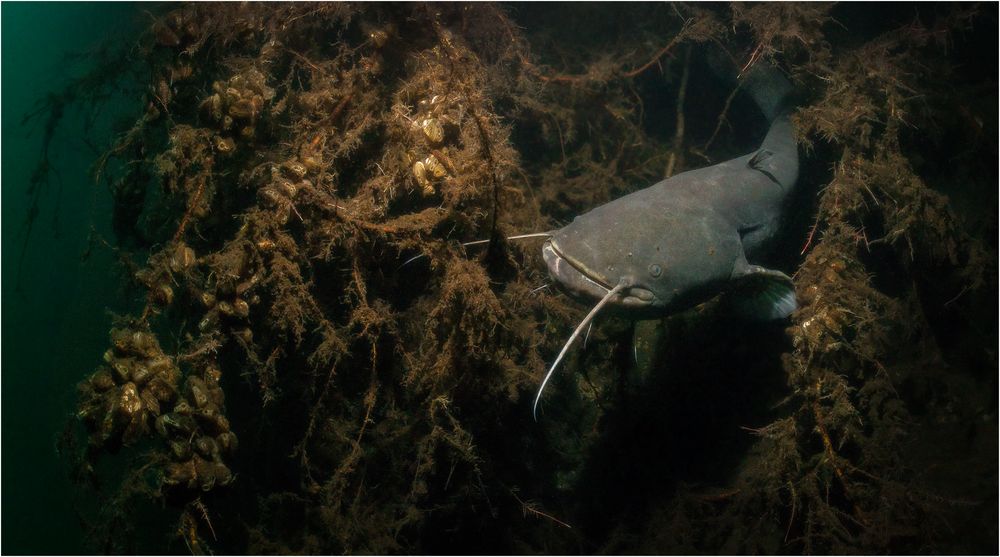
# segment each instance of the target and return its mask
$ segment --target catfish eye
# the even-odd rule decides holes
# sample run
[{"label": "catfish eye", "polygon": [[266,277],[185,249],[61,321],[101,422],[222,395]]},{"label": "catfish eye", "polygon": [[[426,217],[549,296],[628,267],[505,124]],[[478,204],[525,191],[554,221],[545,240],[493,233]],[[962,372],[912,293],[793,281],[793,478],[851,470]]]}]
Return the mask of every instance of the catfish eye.
[{"label": "catfish eye", "polygon": [[662,269],[660,265],[654,263],[649,266],[648,269],[650,275],[655,278],[659,277],[662,273]]}]

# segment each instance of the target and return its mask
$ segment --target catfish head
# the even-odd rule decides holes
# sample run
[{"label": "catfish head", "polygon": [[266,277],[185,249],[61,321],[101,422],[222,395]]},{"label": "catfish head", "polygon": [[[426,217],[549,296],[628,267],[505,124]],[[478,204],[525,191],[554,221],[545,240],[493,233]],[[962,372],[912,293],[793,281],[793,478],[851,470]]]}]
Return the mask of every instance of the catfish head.
[{"label": "catfish head", "polygon": [[620,293],[608,301],[607,306],[634,319],[666,315],[692,307],[719,291],[731,277],[734,262],[740,253],[738,236],[724,233],[732,227],[721,226],[717,215],[693,208],[663,207],[654,202],[646,203],[642,191],[598,208],[577,218],[564,228],[554,231],[543,247],[543,254],[550,276],[573,296],[586,301],[602,300],[615,285],[623,284]]}]

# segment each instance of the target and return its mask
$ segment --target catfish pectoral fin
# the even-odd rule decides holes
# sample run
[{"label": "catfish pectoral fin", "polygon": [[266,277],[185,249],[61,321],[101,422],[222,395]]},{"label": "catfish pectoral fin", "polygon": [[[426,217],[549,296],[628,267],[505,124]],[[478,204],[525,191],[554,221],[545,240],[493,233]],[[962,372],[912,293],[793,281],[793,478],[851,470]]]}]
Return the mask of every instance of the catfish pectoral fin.
[{"label": "catfish pectoral fin", "polygon": [[798,306],[792,279],[780,271],[768,269],[755,265],[748,265],[745,272],[734,279],[733,287],[728,294],[731,303],[738,313],[750,320],[764,321],[787,318]]},{"label": "catfish pectoral fin", "polygon": [[763,162],[767,160],[773,156],[773,152],[769,150],[765,149],[761,149],[756,152],[748,162],[748,166],[755,169],[760,169]]}]

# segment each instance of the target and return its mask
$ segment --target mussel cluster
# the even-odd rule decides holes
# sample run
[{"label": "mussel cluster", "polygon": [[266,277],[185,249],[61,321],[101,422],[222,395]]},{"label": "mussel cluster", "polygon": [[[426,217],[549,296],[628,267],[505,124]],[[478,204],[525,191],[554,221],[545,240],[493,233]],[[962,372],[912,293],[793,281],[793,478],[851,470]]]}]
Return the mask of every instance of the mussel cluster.
[{"label": "mussel cluster", "polygon": [[199,41],[202,34],[202,30],[196,17],[192,13],[179,11],[175,11],[154,24],[151,31],[158,46],[173,48],[183,48]]},{"label": "mussel cluster", "polygon": [[217,367],[210,365],[199,375],[190,375],[186,378],[182,395],[171,411],[160,415],[155,422],[156,431],[168,444],[172,461],[163,470],[162,483],[167,486],[208,491],[215,487],[228,485],[233,480],[233,474],[223,461],[223,456],[231,456],[237,448],[237,437],[230,429],[230,424],[224,413],[224,394],[219,382],[222,373]]},{"label": "mussel cluster", "polygon": [[214,81],[213,86],[213,94],[203,101],[200,106],[202,118],[217,132],[211,140],[215,151],[225,156],[233,153],[237,146],[236,140],[252,141],[255,137],[257,124],[265,107],[274,97],[275,91],[267,86],[265,76],[255,68],[233,76],[227,81]]},{"label": "mussel cluster", "polygon": [[79,385],[80,401],[78,415],[90,432],[91,447],[115,450],[122,445],[132,444],[150,432],[153,422],[158,419],[165,408],[170,408],[176,399],[180,372],[172,359],[163,352],[155,336],[151,332],[130,328],[119,328],[111,331],[112,347],[104,353],[104,365]]},{"label": "mussel cluster", "polygon": [[246,343],[251,343],[252,333],[248,326],[251,307],[259,303],[259,296],[252,291],[259,284],[261,277],[260,272],[251,272],[247,254],[237,248],[224,264],[219,264],[219,269],[226,269],[210,276],[208,287],[195,293],[195,297],[205,309],[205,313],[198,324],[198,329],[203,333],[210,333],[218,329],[220,324],[224,324]]},{"label": "mussel cluster", "polygon": [[229,484],[234,476],[222,460],[236,449],[237,440],[224,413],[224,395],[219,383],[221,371],[211,363],[187,377],[180,389],[181,373],[174,360],[163,352],[153,333],[133,327],[124,327],[111,330],[112,347],[104,354],[105,364],[79,385],[80,399],[78,414],[90,433],[90,445],[93,450],[115,451],[122,446],[128,446],[155,432],[168,444],[171,461],[162,469],[162,485],[205,490]]},{"label": "mussel cluster", "polygon": [[287,222],[294,208],[293,203],[295,198],[302,190],[313,190],[313,182],[306,177],[310,172],[315,173],[321,163],[310,157],[303,157],[303,160],[294,158],[272,167],[271,178],[269,183],[258,190],[258,195],[261,201],[262,206],[272,211],[277,223],[283,224]]},{"label": "mussel cluster", "polygon": [[183,242],[178,242],[173,247],[151,261],[149,266],[136,272],[135,279],[148,289],[150,301],[160,308],[168,306],[173,302],[174,296],[173,279],[171,273],[179,275],[184,273],[195,265],[197,259],[194,250]]},{"label": "mussel cluster", "polygon": [[[461,106],[452,102],[446,96],[434,95],[427,99],[421,100],[418,105],[418,114],[410,120],[410,126],[417,143],[422,146],[420,150],[428,153],[423,157],[416,151],[407,152],[407,164],[411,166],[413,176],[424,195],[432,195],[437,191],[436,184],[450,175],[449,169],[445,166],[447,159],[445,153],[446,132],[445,124],[458,125],[457,121],[461,119]],[[451,113],[457,110],[457,115]]]}]

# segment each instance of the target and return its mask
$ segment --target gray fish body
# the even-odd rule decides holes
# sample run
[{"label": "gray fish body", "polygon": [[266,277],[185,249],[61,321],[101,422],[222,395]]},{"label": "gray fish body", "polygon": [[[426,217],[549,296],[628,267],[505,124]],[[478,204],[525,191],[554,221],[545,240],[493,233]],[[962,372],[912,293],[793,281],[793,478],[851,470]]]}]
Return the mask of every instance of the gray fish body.
[{"label": "gray fish body", "polygon": [[771,127],[759,149],[747,155],[704,168],[685,172],[591,210],[553,233],[542,249],[550,275],[572,294],[583,299],[601,299],[620,282],[626,286],[608,305],[637,319],[679,312],[709,299],[733,283],[749,276],[766,277],[764,284],[777,279],[786,283],[779,292],[771,288],[764,317],[782,317],[794,309],[794,293],[785,274],[752,265],[746,260],[753,260],[777,231],[785,202],[798,177],[798,154],[787,113],[774,115],[776,102],[763,103],[757,99],[766,115],[772,118]]},{"label": "gray fish body", "polygon": [[574,341],[604,307],[614,308],[631,318],[639,320],[671,314],[705,301],[725,289],[733,290],[736,311],[759,321],[786,317],[797,308],[793,283],[786,274],[749,263],[778,229],[783,206],[798,177],[798,152],[787,113],[781,111],[792,85],[773,67],[761,65],[744,78],[744,84],[771,125],[761,147],[752,153],[716,165],[680,174],[586,212],[564,228],[549,233],[542,252],[552,278],[573,295],[598,302],[576,327],[544,377],[532,406],[535,418],[544,388]]}]

